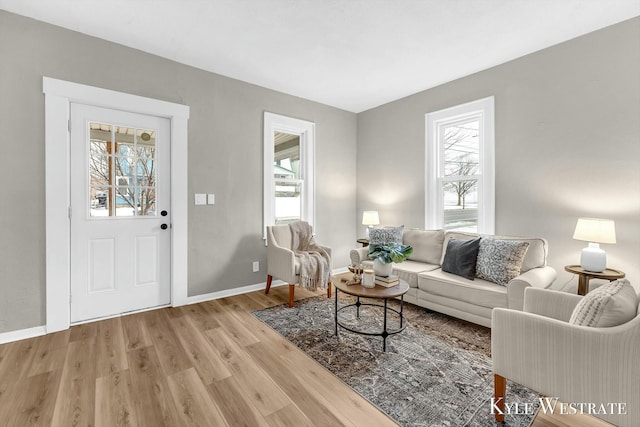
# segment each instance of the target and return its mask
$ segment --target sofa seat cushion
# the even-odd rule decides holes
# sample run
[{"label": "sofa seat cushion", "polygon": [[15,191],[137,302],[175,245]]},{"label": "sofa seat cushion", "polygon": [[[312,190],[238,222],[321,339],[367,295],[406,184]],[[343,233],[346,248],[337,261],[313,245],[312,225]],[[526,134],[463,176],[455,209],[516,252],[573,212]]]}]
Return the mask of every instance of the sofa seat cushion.
[{"label": "sofa seat cushion", "polygon": [[488,308],[507,308],[507,288],[491,282],[481,279],[469,280],[459,276],[437,269],[433,271],[418,273],[418,288],[428,293],[445,297]]},{"label": "sofa seat cushion", "polygon": [[410,288],[418,288],[418,273],[439,269],[439,265],[435,265],[412,261],[411,260],[407,260],[398,264],[394,264],[392,273],[396,275],[401,279],[405,280],[409,285]]}]

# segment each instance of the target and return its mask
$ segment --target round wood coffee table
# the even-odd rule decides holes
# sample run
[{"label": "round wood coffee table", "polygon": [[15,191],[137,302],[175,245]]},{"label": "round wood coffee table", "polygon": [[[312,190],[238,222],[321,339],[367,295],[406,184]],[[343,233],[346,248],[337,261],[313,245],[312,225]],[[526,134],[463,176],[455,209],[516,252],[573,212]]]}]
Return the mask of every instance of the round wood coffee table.
[{"label": "round wood coffee table", "polygon": [[[334,312],[335,328],[335,335],[338,336],[338,331],[339,327],[351,332],[364,335],[379,336],[383,337],[383,352],[386,351],[386,338],[390,335],[396,334],[405,329],[406,325],[403,313],[403,297],[409,289],[408,283],[401,279],[398,285],[391,287],[384,287],[377,285],[373,288],[366,288],[360,285],[347,285],[347,281],[342,281],[342,278],[351,278],[351,274],[348,273],[334,277],[332,281],[336,289],[335,296],[335,308]],[[348,326],[340,322],[338,313],[355,306],[356,311],[356,318],[360,317],[360,306],[366,306],[379,307],[383,308],[383,326],[382,331],[378,332],[365,331]],[[338,297],[339,291],[356,297],[356,302],[338,308]],[[390,330],[387,327],[387,320],[389,311],[395,313],[399,316],[400,327],[396,329]],[[400,297],[400,310],[388,306],[388,300],[396,297]],[[360,298],[382,300],[383,304],[361,302]]]}]

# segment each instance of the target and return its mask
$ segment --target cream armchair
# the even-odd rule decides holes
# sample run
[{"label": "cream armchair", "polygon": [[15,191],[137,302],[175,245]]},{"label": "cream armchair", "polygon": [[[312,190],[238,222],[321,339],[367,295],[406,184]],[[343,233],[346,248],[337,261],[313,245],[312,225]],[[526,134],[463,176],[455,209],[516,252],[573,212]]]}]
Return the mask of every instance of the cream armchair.
[{"label": "cream armchair", "polygon": [[[510,398],[505,396],[506,378],[551,398],[555,398],[564,403],[590,403],[607,405],[607,413],[594,415],[618,426],[637,426],[640,418],[640,314],[636,308],[636,317],[622,325],[605,328],[579,326],[568,323],[574,308],[583,297],[562,292],[532,288],[525,290],[524,311],[495,308],[492,314],[492,354],[495,389],[494,401],[499,407]],[[496,421],[503,421],[503,417],[496,410]],[[627,412],[622,415],[615,412]],[[609,404],[625,404],[613,406]]]},{"label": "cream armchair", "polygon": [[[276,225],[272,226],[267,226],[267,278],[265,294],[269,293],[273,278],[279,279],[289,284],[289,299],[288,303],[289,307],[293,307],[294,301],[295,285],[299,283],[299,272],[300,266],[292,249],[292,234],[289,225]],[[330,278],[327,289],[327,297],[331,297],[331,288],[332,286]],[[329,255],[331,260],[331,249],[325,246],[321,246]],[[331,271],[331,264],[329,268]]]}]

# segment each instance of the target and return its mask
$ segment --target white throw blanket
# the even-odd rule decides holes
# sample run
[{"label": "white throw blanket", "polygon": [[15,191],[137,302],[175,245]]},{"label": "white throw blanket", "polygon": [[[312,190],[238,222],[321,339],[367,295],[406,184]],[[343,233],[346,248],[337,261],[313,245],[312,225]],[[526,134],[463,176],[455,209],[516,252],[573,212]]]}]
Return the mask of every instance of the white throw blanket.
[{"label": "white throw blanket", "polygon": [[299,221],[290,224],[292,236],[292,248],[300,265],[299,276],[300,274],[300,286],[307,289],[316,290],[317,288],[326,289],[329,281],[330,271],[330,257],[326,250],[316,243],[312,233],[312,228],[306,221]]}]

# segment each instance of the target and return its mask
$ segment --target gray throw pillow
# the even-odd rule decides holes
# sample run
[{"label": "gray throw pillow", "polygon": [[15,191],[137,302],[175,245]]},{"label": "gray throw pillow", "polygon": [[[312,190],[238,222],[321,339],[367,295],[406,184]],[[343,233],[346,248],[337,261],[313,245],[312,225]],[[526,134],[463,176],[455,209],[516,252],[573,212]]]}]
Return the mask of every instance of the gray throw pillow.
[{"label": "gray throw pillow", "polygon": [[516,240],[503,240],[483,237],[480,242],[476,268],[476,277],[493,282],[503,286],[507,286],[508,282],[520,274],[523,261],[530,243]]},{"label": "gray throw pillow", "polygon": [[449,238],[443,262],[441,267],[442,271],[451,273],[466,278],[473,281],[476,273],[476,264],[481,238],[479,237],[471,240],[461,240],[453,238]]},{"label": "gray throw pillow", "polygon": [[376,244],[393,243],[402,244],[403,230],[404,226],[398,226],[400,227],[395,227],[373,228],[369,230],[369,244]]}]

